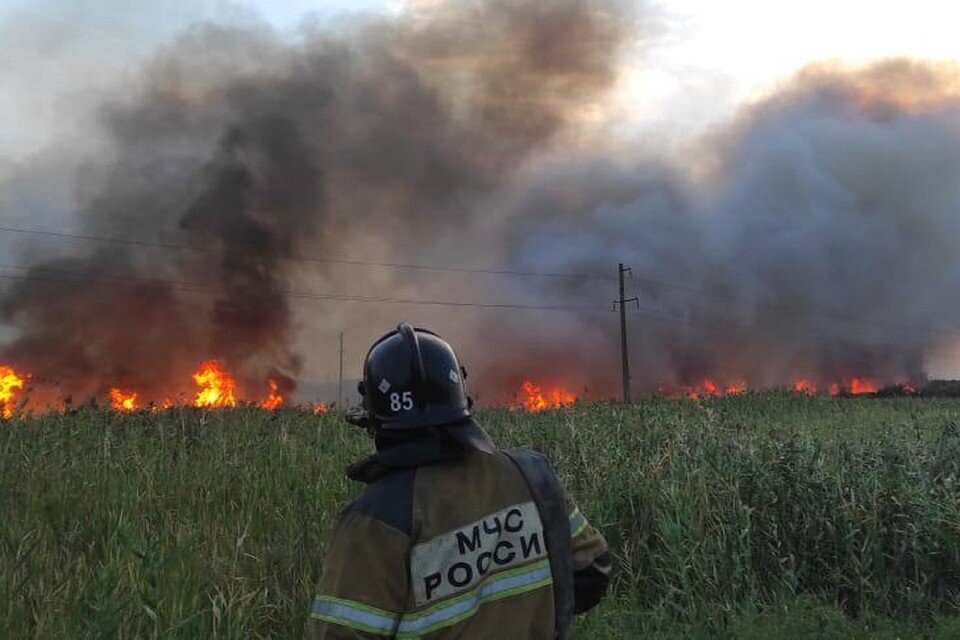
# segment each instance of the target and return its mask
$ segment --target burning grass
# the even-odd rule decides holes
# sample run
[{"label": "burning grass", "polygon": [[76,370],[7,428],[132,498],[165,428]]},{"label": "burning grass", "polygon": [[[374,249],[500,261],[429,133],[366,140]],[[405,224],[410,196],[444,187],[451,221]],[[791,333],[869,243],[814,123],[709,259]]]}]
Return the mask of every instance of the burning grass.
[{"label": "burning grass", "polygon": [[275,380],[271,379],[267,381],[269,390],[267,397],[260,403],[261,408],[269,410],[274,410],[278,409],[283,405],[285,400],[283,396],[280,392],[278,383]]},{"label": "burning grass", "polygon": [[13,417],[17,404],[17,397],[22,390],[25,384],[25,377],[10,366],[0,365],[0,418],[9,419]]},{"label": "burning grass", "polygon": [[[583,404],[537,413],[496,410],[479,415],[501,445],[527,445],[548,453],[589,517],[603,529],[619,561],[615,595],[580,623],[580,638],[689,637],[911,637],[956,638],[960,630],[954,615],[960,584],[960,401],[944,400],[834,398],[785,392],[688,399],[650,399],[630,408],[609,404]],[[334,414],[282,409],[268,413],[250,406],[213,412],[190,407],[128,413],[86,408],[35,418],[16,418],[0,432],[0,505],[0,637],[299,637],[321,566],[325,535],[336,515],[357,488],[343,477],[343,466],[367,452],[370,442]]]},{"label": "burning grass", "polygon": [[517,407],[529,412],[539,412],[551,409],[557,409],[574,404],[578,399],[575,394],[558,385],[543,385],[529,381],[524,381],[517,394]]},{"label": "burning grass", "polygon": [[194,381],[200,389],[195,400],[195,406],[205,408],[218,408],[235,407],[237,403],[235,394],[236,384],[235,379],[223,369],[218,361],[212,360],[201,363],[197,372],[192,375]]},{"label": "burning grass", "polygon": [[140,407],[138,400],[138,393],[133,391],[116,388],[111,388],[109,393],[111,402],[111,407],[114,411],[125,412],[137,411]]},{"label": "burning grass", "polygon": [[[106,405],[116,412],[157,411],[187,406],[213,410],[252,406],[271,411],[290,406],[280,383],[272,378],[266,380],[266,395],[260,399],[251,399],[243,394],[234,376],[217,360],[208,360],[200,363],[191,377],[197,389],[192,397],[176,393],[177,401],[168,396],[162,399],[146,398],[138,390],[122,387],[111,387],[105,397]],[[905,383],[885,385],[878,380],[864,377],[850,377],[824,386],[806,379],[799,379],[785,388],[795,392],[810,395],[887,397],[923,395],[917,387]],[[24,385],[30,375],[15,371],[11,366],[0,364],[0,419],[8,420],[17,412],[36,415],[69,409],[70,402],[61,400],[56,404],[32,402],[33,398]],[[510,407],[533,413],[565,408],[585,400],[561,383],[544,383],[527,380],[523,382],[514,394]],[[667,397],[685,397],[693,400],[758,392],[763,389],[753,389],[743,380],[720,381],[705,379],[697,383],[670,389],[661,387],[656,395]],[[312,406],[315,413],[324,413],[328,408],[324,402]],[[91,397],[88,402],[98,402]]]},{"label": "burning grass", "polygon": [[[276,410],[285,405],[287,401],[277,380],[267,379],[267,395],[261,400],[242,400],[236,379],[216,359],[201,362],[191,377],[197,389],[192,401],[187,401],[181,394],[179,402],[167,396],[161,400],[144,400],[143,395],[136,390],[122,387],[111,387],[106,395],[107,405],[114,411],[122,413],[165,410],[180,406],[189,406],[214,410],[249,405],[272,411]],[[32,414],[44,414],[60,411],[69,405],[66,401],[52,407],[49,403],[31,406],[30,395],[25,388],[25,383],[29,376],[17,371],[11,366],[0,364],[0,418],[9,421],[17,411]]]},{"label": "burning grass", "polygon": [[[828,395],[834,397],[860,396],[881,397],[920,395],[920,389],[916,386],[903,382],[887,384],[877,379],[865,377],[848,377],[824,385],[805,378],[800,378],[781,388],[797,393],[814,396],[819,395]],[[658,395],[666,397],[686,397],[694,400],[713,397],[771,391],[775,389],[751,388],[745,381],[737,380],[722,382],[710,379],[705,379],[700,382],[671,389],[660,387]]]}]

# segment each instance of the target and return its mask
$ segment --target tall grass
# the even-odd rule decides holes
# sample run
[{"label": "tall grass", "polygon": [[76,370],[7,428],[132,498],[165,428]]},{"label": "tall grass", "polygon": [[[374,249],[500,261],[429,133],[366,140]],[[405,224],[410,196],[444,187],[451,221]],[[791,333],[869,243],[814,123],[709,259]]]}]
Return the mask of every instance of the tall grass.
[{"label": "tall grass", "polygon": [[[943,400],[867,400],[814,398],[789,394],[761,394],[704,400],[650,400],[630,408],[600,403],[536,415],[490,410],[479,417],[502,445],[529,445],[549,455],[585,512],[609,540],[619,562],[614,596],[580,623],[581,637],[763,637],[764,630],[809,629],[812,637],[876,637],[878,624],[898,638],[921,633],[957,638],[960,628],[954,621],[960,595],[960,402]],[[369,450],[368,440],[332,415],[320,417],[288,410],[272,414],[244,409],[212,414],[187,410],[127,416],[84,408],[76,413],[2,423],[0,435],[0,638],[146,637],[299,637],[319,573],[325,536],[339,509],[358,489],[342,475],[344,466]]]}]

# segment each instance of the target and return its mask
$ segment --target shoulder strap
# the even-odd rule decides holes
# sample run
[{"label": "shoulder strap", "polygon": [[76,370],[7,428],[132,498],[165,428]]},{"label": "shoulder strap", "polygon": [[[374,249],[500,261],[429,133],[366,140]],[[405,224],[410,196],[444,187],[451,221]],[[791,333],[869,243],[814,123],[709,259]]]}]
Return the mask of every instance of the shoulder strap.
[{"label": "shoulder strap", "polygon": [[543,522],[545,540],[551,568],[555,606],[555,638],[562,640],[567,637],[574,610],[574,593],[573,570],[569,516],[567,509],[566,493],[559,479],[544,456],[530,450],[512,449],[503,451],[518,468],[531,492]]}]

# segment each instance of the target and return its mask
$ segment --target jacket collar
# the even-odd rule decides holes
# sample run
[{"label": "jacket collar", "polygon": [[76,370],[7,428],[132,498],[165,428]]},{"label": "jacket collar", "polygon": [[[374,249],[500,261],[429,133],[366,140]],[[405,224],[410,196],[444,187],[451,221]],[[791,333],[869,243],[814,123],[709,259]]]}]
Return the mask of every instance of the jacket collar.
[{"label": "jacket collar", "polygon": [[471,418],[461,423],[428,429],[410,434],[409,438],[378,448],[377,453],[347,467],[347,476],[353,480],[369,483],[395,470],[424,466],[447,460],[457,459],[471,451],[479,451],[490,453],[496,450],[495,445],[480,425]]}]

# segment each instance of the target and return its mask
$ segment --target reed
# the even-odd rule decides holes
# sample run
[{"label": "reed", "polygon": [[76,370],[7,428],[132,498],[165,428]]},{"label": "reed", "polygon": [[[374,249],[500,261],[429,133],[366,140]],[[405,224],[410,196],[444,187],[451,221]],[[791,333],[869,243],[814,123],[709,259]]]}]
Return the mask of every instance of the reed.
[{"label": "reed", "polygon": [[[786,392],[719,397],[702,401],[651,399],[630,407],[599,403],[534,414],[505,410],[482,411],[480,419],[500,444],[531,446],[549,455],[583,510],[607,537],[619,562],[613,595],[578,623],[579,638],[715,637],[960,637],[960,402],[951,400],[819,398]],[[0,638],[294,638],[300,635],[322,564],[325,536],[340,509],[357,491],[342,469],[369,449],[369,441],[332,414],[244,409],[211,412],[189,409],[125,415],[91,407],[69,413],[0,422]]]}]

